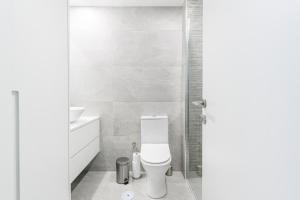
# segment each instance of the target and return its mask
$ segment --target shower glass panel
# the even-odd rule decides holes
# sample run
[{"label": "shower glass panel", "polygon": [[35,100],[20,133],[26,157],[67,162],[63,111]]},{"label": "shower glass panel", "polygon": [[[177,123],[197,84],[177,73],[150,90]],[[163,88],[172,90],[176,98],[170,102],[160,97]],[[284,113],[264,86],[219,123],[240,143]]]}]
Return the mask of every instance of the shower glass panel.
[{"label": "shower glass panel", "polygon": [[201,120],[202,108],[199,103],[202,99],[202,0],[186,0],[185,5],[184,34],[184,59],[185,57],[184,67],[186,71],[186,91],[185,108],[186,118],[185,122],[186,130],[186,159],[185,174],[191,188],[195,195],[197,200],[201,199],[201,187],[202,165],[202,125]]}]

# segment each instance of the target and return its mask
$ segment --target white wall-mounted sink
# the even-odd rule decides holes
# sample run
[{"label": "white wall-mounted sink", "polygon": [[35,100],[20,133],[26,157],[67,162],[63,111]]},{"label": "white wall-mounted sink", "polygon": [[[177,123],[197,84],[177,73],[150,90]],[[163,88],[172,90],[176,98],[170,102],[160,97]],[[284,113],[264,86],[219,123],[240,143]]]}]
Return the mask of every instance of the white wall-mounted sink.
[{"label": "white wall-mounted sink", "polygon": [[69,118],[70,122],[74,122],[79,119],[83,112],[84,112],[85,108],[83,107],[70,107],[69,111],[70,115],[69,113]]}]

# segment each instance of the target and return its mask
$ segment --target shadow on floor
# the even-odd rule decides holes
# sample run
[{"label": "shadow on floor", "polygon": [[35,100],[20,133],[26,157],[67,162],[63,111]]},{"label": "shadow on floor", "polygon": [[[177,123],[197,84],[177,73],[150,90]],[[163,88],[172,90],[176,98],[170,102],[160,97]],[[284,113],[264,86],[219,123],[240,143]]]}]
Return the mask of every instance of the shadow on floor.
[{"label": "shadow on floor", "polygon": [[[103,179],[105,174],[103,173],[97,173],[97,177],[92,177],[88,174],[90,167],[89,165],[88,167],[84,169],[80,175],[73,181],[71,185],[72,195],[72,200],[92,200],[94,195],[96,192]],[[76,187],[79,186],[80,183],[80,189],[76,191]]]}]

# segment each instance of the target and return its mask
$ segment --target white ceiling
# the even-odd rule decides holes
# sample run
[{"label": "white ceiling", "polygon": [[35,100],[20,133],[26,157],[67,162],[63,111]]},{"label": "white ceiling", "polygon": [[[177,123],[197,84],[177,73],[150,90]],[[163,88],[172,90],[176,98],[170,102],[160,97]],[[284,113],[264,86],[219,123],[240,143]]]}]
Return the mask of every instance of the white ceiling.
[{"label": "white ceiling", "polygon": [[69,0],[70,7],[71,6],[116,6],[120,7],[141,6],[182,6],[184,2],[184,0]]}]

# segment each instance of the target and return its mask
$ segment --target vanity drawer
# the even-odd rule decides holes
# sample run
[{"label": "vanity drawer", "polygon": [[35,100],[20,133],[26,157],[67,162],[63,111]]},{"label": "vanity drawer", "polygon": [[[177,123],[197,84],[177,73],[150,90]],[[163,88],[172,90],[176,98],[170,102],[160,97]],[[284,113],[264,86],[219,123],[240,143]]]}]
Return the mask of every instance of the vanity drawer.
[{"label": "vanity drawer", "polygon": [[99,142],[99,137],[97,137],[92,141],[84,148],[71,158],[70,157],[69,168],[69,180],[71,184],[72,182],[91,161],[98,153],[100,149],[99,150],[99,146],[100,140]]},{"label": "vanity drawer", "polygon": [[71,158],[84,148],[92,141],[97,137],[99,137],[100,133],[100,120],[95,120],[81,127],[70,132],[69,141],[69,158]]}]

